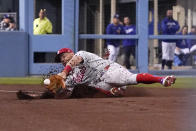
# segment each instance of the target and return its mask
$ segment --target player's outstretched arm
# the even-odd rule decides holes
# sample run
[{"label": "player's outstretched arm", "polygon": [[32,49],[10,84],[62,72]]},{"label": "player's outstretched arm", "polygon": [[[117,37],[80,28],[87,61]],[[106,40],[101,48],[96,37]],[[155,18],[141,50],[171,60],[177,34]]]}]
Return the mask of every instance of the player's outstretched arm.
[{"label": "player's outstretched arm", "polygon": [[78,56],[74,55],[71,60],[67,63],[63,71],[60,73],[58,75],[64,78],[65,80],[67,76],[72,69],[74,67],[80,64],[83,60],[84,59],[80,56]]}]

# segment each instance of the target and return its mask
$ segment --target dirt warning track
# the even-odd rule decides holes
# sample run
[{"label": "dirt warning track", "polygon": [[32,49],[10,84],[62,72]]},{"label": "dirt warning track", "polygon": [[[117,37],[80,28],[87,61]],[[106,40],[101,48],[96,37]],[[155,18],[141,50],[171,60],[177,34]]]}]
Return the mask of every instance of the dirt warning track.
[{"label": "dirt warning track", "polygon": [[[192,89],[186,88],[187,89],[165,88],[129,88],[126,93],[126,97],[118,98],[94,98],[72,99],[65,99],[61,100],[57,99],[33,100],[17,100],[15,93],[10,93],[0,92],[0,131],[71,131],[195,131],[196,129],[196,89]],[[21,89],[26,90],[39,91],[43,91],[42,86],[37,86],[17,85],[15,86],[1,85],[0,90],[7,90],[12,91]]]}]

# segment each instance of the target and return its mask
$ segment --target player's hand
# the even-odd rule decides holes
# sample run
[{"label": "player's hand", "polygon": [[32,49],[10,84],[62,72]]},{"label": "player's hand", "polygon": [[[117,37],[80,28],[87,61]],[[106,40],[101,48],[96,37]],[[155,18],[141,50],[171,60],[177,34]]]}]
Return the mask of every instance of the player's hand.
[{"label": "player's hand", "polygon": [[48,90],[56,94],[57,91],[62,88],[66,88],[65,82],[63,78],[64,77],[62,77],[58,75],[52,75],[49,77],[49,81],[50,81],[48,86],[45,87],[48,89],[50,89]]},{"label": "player's hand", "polygon": [[58,76],[60,76],[64,79],[66,79],[67,75],[66,72],[62,71],[64,72],[58,73]]}]

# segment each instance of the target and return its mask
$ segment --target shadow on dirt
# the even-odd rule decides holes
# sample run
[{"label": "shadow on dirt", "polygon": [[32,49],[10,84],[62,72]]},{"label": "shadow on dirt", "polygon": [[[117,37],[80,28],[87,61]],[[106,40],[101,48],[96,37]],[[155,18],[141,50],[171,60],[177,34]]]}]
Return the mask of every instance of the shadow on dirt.
[{"label": "shadow on dirt", "polygon": [[[86,87],[76,87],[76,89],[75,87],[72,95],[71,98],[108,98],[106,97],[110,98],[110,97],[95,89],[96,88]],[[130,87],[126,90],[124,98],[125,97],[141,97],[152,96],[151,92],[148,92],[148,90],[144,88],[140,88]]]},{"label": "shadow on dirt", "polygon": [[125,97],[132,97],[130,96],[135,97],[141,97],[152,96],[151,92],[148,91],[148,89],[140,87],[140,88],[133,87],[129,87],[126,91]]}]

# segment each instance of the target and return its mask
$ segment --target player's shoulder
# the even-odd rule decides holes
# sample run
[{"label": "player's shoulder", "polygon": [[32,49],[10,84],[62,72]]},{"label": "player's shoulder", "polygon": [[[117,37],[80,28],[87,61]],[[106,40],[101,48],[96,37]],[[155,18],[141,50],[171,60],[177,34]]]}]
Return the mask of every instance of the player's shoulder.
[{"label": "player's shoulder", "polygon": [[122,24],[117,24],[119,25],[117,26],[124,27],[124,25]]},{"label": "player's shoulder", "polygon": [[120,24],[119,23],[118,27],[124,29],[124,25]]},{"label": "player's shoulder", "polygon": [[79,56],[90,56],[88,57],[92,56],[96,55],[96,54],[89,52],[81,50],[82,51],[79,51],[74,55]]},{"label": "player's shoulder", "polygon": [[95,54],[85,51],[79,51],[74,55],[77,56],[81,57],[84,61],[85,62],[87,62],[92,59],[96,58]]},{"label": "player's shoulder", "polygon": [[106,26],[108,27],[112,27],[114,25],[111,23]]},{"label": "player's shoulder", "polygon": [[46,20],[44,21],[51,22],[47,17],[43,18]]},{"label": "player's shoulder", "polygon": [[134,25],[130,25],[126,27],[130,29],[131,27],[131,29],[135,29],[137,27]]},{"label": "player's shoulder", "polygon": [[75,53],[78,54],[89,53],[87,51],[81,50]]},{"label": "player's shoulder", "polygon": [[40,18],[36,18],[35,20],[34,18],[34,22],[38,22]]},{"label": "player's shoulder", "polygon": [[74,55],[79,56],[85,56],[90,54],[91,53],[83,50],[76,52],[76,54]]},{"label": "player's shoulder", "polygon": [[163,18],[162,22],[167,22],[168,20],[168,18],[166,17],[164,18]]}]

